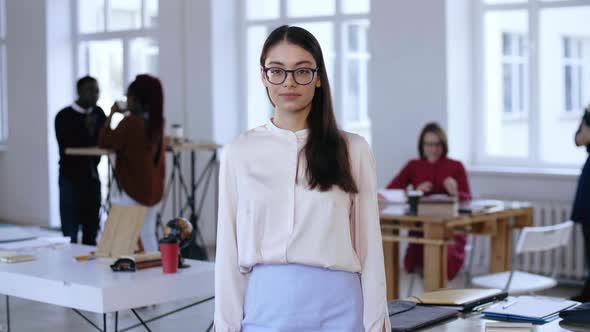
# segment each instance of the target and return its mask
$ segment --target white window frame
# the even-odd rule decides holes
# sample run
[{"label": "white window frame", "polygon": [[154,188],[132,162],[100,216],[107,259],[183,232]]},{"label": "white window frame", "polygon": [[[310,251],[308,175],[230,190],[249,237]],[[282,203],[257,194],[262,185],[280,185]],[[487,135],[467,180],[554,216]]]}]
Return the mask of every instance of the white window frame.
[{"label": "white window frame", "polygon": [[[507,35],[510,40],[512,50],[512,54],[505,54],[503,49],[501,58],[502,64],[502,69],[504,72],[504,65],[510,65],[511,87],[510,86],[511,95],[511,106],[510,111],[507,111],[504,104],[504,100],[502,100],[502,113],[503,120],[526,119],[528,111],[528,102],[527,97],[528,83],[525,77],[527,76],[528,68],[528,59],[526,47],[523,43],[526,43],[526,35],[520,32],[512,32],[506,31],[502,33],[502,38]],[[516,47],[518,38],[522,39],[524,54],[518,54],[518,51],[513,51]],[[519,67],[521,64],[524,68],[522,75],[519,72]],[[522,97],[523,106],[519,108],[519,102]],[[502,98],[505,98],[504,93],[504,87],[503,85]]]},{"label": "white window frame", "polygon": [[[564,100],[563,111],[566,116],[574,115],[579,118],[579,113],[585,108],[583,101],[587,95],[588,83],[584,81],[585,73],[589,70],[588,65],[586,62],[590,58],[588,54],[584,53],[587,49],[587,46],[590,42],[590,38],[578,36],[562,36],[562,46],[566,39],[568,39],[572,42],[578,43],[579,45],[581,56],[574,56],[570,55],[569,57],[562,53],[563,65],[563,73],[562,78],[564,82],[563,86],[564,90]],[[571,74],[572,84],[570,93],[567,91],[565,81],[565,71],[568,66],[572,69]],[[568,109],[566,102],[566,98],[571,92],[572,103],[572,107]]]},{"label": "white window frame", "polygon": [[[82,73],[79,70],[79,48],[82,43],[94,41],[121,40],[123,47],[123,87],[128,86],[132,80],[129,62],[129,55],[130,43],[137,38],[152,38],[159,46],[158,27],[145,27],[145,22],[147,11],[146,0],[141,0],[141,28],[111,31],[107,31],[109,24],[110,0],[105,0],[104,13],[104,27],[105,31],[88,33],[83,33],[79,31],[78,21],[79,17],[78,2],[83,0],[72,0],[72,24],[73,38],[75,45],[73,49],[74,69],[74,82],[81,76],[89,71],[87,67]],[[103,110],[108,113],[111,110]]]},{"label": "white window frame", "polygon": [[[553,1],[531,0],[520,3],[510,3],[490,4],[482,0],[474,0],[474,12],[473,57],[475,90],[474,95],[474,111],[475,128],[473,135],[472,155],[474,160],[473,165],[490,166],[505,166],[541,169],[561,169],[566,170],[578,167],[574,165],[548,162],[541,159],[541,147],[537,144],[540,140],[540,115],[538,94],[540,90],[538,81],[539,77],[538,63],[539,59],[538,47],[539,43],[540,13],[543,9],[590,6],[590,0],[567,0]],[[487,12],[509,11],[524,10],[528,16],[528,22],[526,44],[528,60],[528,89],[527,94],[528,108],[527,117],[522,121],[527,121],[529,133],[528,144],[528,157],[490,156],[486,151],[486,146],[485,99],[485,77],[484,70],[485,66],[484,24],[484,19]]]},{"label": "white window frame", "polygon": [[8,127],[7,104],[7,92],[6,94],[7,81],[6,49],[6,0],[0,0],[0,150],[4,150],[8,137]]},{"label": "white window frame", "polygon": [[[333,72],[329,73],[331,79],[330,83],[332,94],[334,111],[338,122],[344,127],[348,126],[365,129],[369,129],[370,124],[367,105],[361,112],[361,121],[357,123],[344,123],[343,104],[343,93],[345,85],[342,81],[346,68],[344,56],[370,58],[367,49],[367,54],[345,52],[346,40],[345,25],[356,22],[363,22],[363,24],[370,24],[370,12],[359,14],[347,14],[342,12],[342,0],[335,0],[335,14],[331,15],[300,17],[288,17],[287,12],[287,0],[279,0],[279,17],[275,19],[247,19],[246,0],[238,0],[238,15],[242,21],[237,26],[237,31],[239,47],[238,53],[242,70],[237,73],[240,84],[239,97],[243,105],[248,105],[247,93],[248,67],[253,64],[247,62],[246,45],[248,28],[255,26],[265,26],[269,32],[278,26],[299,24],[328,22],[334,25],[334,45]],[[248,111],[240,112],[239,122],[242,130],[246,130],[248,125]],[[367,83],[362,85],[366,87]]]}]

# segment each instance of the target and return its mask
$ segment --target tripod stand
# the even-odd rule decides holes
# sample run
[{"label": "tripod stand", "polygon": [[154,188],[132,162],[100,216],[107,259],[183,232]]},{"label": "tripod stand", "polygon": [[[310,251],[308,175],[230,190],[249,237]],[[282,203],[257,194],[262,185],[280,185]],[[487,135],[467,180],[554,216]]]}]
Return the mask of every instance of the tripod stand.
[{"label": "tripod stand", "polygon": [[[194,259],[207,260],[207,255],[201,230],[198,223],[200,218],[206,197],[210,188],[210,181],[213,176],[217,182],[217,149],[221,146],[214,144],[176,143],[167,146],[167,152],[171,153],[172,157],[172,169],[166,187],[160,211],[157,216],[156,223],[156,230],[160,230],[163,226],[162,217],[167,205],[170,196],[172,196],[172,212],[174,217],[184,217],[188,211],[188,219],[192,225],[194,230],[194,240],[190,245],[182,251],[182,256]],[[196,171],[197,155],[197,151],[210,151],[211,155],[201,172],[197,176]],[[188,184],[182,171],[182,154],[187,151],[190,152],[190,181]],[[215,203],[217,194],[217,183],[213,185],[215,192]],[[201,189],[202,193],[197,202],[197,192]]]}]

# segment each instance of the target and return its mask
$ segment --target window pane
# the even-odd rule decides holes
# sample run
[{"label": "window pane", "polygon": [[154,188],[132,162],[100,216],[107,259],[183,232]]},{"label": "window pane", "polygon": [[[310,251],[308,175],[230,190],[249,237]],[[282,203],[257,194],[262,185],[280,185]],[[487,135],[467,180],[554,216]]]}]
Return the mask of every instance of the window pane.
[{"label": "window pane", "polygon": [[272,112],[272,106],[268,98],[264,87],[261,81],[260,65],[259,60],[262,47],[269,31],[263,26],[254,26],[248,28],[247,34],[246,55],[247,79],[247,123],[248,129],[256,127],[266,123],[271,116]]},{"label": "window pane", "polygon": [[360,72],[360,59],[352,59],[347,62],[346,81],[345,79],[346,84],[344,94],[344,122],[361,122],[360,111]]},{"label": "window pane", "polygon": [[6,9],[6,5],[5,0],[0,0],[0,38],[4,39],[5,38],[6,24],[5,26],[6,17],[5,13]]},{"label": "window pane", "polygon": [[573,165],[577,166],[584,161],[587,156],[585,149],[576,148],[573,143],[573,136],[579,125],[583,106],[590,102],[588,92],[579,93],[587,91],[590,87],[582,87],[583,82],[588,82],[590,71],[589,54],[585,54],[588,49],[582,46],[590,40],[590,30],[587,23],[590,19],[590,6],[550,8],[540,10],[539,23],[540,27],[539,34],[539,126],[539,149],[542,162]]},{"label": "window pane", "polygon": [[287,0],[287,15],[290,17],[302,17],[325,16],[335,15],[335,0],[320,0],[322,1],[314,0]]},{"label": "window pane", "polygon": [[571,42],[569,37],[564,37],[563,40],[563,44],[564,56],[565,58],[569,58],[571,53],[570,50],[570,46]]},{"label": "window pane", "polygon": [[519,108],[518,106],[519,111],[525,111],[526,109],[526,105],[525,101],[527,97],[527,93],[525,85],[526,79],[526,75],[525,64],[521,63],[517,65],[518,71],[517,80],[518,78],[518,93],[517,93],[519,100]]},{"label": "window pane", "polygon": [[[523,65],[523,73],[527,73],[527,55],[520,56],[514,52],[515,42],[521,36],[526,41],[528,23],[526,10],[515,10],[513,11],[489,11],[484,18],[484,89],[483,93],[484,99],[485,151],[486,155],[513,157],[527,157],[529,153],[529,126],[527,118],[521,118],[526,114],[526,110],[519,110],[519,117],[515,118],[515,108],[518,108],[521,97],[525,106],[528,95],[526,88],[528,84],[526,75],[520,77],[518,66]],[[518,87],[522,86],[524,91]],[[504,51],[509,48],[509,52]],[[518,80],[523,80],[522,84]]]},{"label": "window pane", "polygon": [[145,27],[157,27],[158,25],[159,8],[158,7],[158,0],[145,0],[145,12],[144,23]]},{"label": "window pane", "polygon": [[97,79],[101,91],[98,105],[109,115],[110,109],[115,100],[118,100],[124,96],[125,90],[123,78],[123,43],[119,40],[107,40],[105,41],[91,41],[81,43],[79,47],[79,60],[80,65],[79,76],[89,74]]},{"label": "window pane", "polygon": [[158,59],[159,49],[157,43],[152,38],[136,38],[129,42],[129,57],[128,61],[129,67],[129,74],[128,81],[130,82],[139,74],[150,73],[148,74],[158,75],[159,67]]},{"label": "window pane", "polygon": [[108,20],[108,31],[118,30],[137,29],[141,28],[141,0],[110,0],[110,4]]},{"label": "window pane", "polygon": [[348,14],[362,14],[369,13],[370,9],[370,1],[368,0],[341,0],[341,9],[343,13]]},{"label": "window pane", "polygon": [[104,31],[104,25],[105,21],[104,14],[104,10],[105,0],[79,0],[77,4],[78,4],[78,25],[80,33],[91,33]]},{"label": "window pane", "polygon": [[512,112],[512,104],[513,106],[512,97],[512,66],[509,64],[503,64],[503,97],[504,113],[508,113]]},{"label": "window pane", "polygon": [[246,0],[246,17],[248,20],[271,19],[275,19],[279,18],[280,14],[280,4],[279,0]]},{"label": "window pane", "polygon": [[503,33],[502,36],[502,54],[508,56],[512,54],[511,47],[512,40],[511,35],[507,33]]}]

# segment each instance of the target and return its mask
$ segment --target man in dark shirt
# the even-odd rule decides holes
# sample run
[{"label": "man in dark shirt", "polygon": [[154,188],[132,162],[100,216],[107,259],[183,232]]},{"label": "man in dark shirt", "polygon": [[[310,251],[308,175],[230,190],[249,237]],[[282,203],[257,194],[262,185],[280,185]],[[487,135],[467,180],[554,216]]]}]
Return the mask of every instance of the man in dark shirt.
[{"label": "man in dark shirt", "polygon": [[103,110],[96,104],[99,97],[99,88],[96,80],[88,75],[78,80],[77,85],[78,99],[70,106],[63,109],[55,116],[55,130],[59,147],[60,157],[59,178],[61,226],[63,234],[70,237],[72,243],[76,243],[80,224],[82,228],[82,244],[96,245],[96,238],[99,226],[99,212],[101,200],[100,183],[97,170],[97,166],[100,161],[99,157],[74,156],[65,154],[65,149],[72,147],[92,147],[97,146],[98,134],[105,122],[106,118]]}]

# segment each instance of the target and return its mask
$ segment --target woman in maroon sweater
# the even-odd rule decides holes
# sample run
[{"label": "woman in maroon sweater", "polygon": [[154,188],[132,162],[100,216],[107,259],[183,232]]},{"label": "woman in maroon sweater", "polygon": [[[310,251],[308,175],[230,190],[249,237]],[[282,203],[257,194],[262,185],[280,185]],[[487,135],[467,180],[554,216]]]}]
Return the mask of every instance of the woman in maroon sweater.
[{"label": "woman in maroon sweater", "polygon": [[[423,128],[418,141],[418,150],[420,159],[410,160],[401,171],[389,184],[386,188],[393,189],[406,189],[410,184],[417,190],[421,190],[425,195],[442,194],[457,197],[460,201],[471,200],[471,193],[465,169],[461,162],[447,158],[448,147],[446,134],[437,123],[429,123]],[[462,234],[456,234],[453,243],[448,246],[448,265],[447,272],[449,280],[453,279],[459,271],[464,261],[466,236]],[[411,243],[408,247],[404,260],[404,267],[407,272],[415,272],[417,268],[421,268],[423,263],[423,245]],[[413,235],[421,235],[416,232],[412,232]]]},{"label": "woman in maroon sweater", "polygon": [[[155,225],[157,212],[156,205],[163,197],[165,170],[164,141],[163,128],[164,124],[163,113],[163,91],[159,79],[149,75],[138,75],[135,80],[129,85],[127,95],[127,106],[125,110],[120,109],[117,103],[112,106],[111,113],[99,135],[99,146],[105,148],[112,149],[116,152],[115,175],[121,191],[112,199],[115,203],[123,205],[143,205],[149,207],[141,232],[141,237],[146,251],[157,251],[157,245]],[[114,130],[110,129],[111,116],[118,112],[126,114]]]}]

